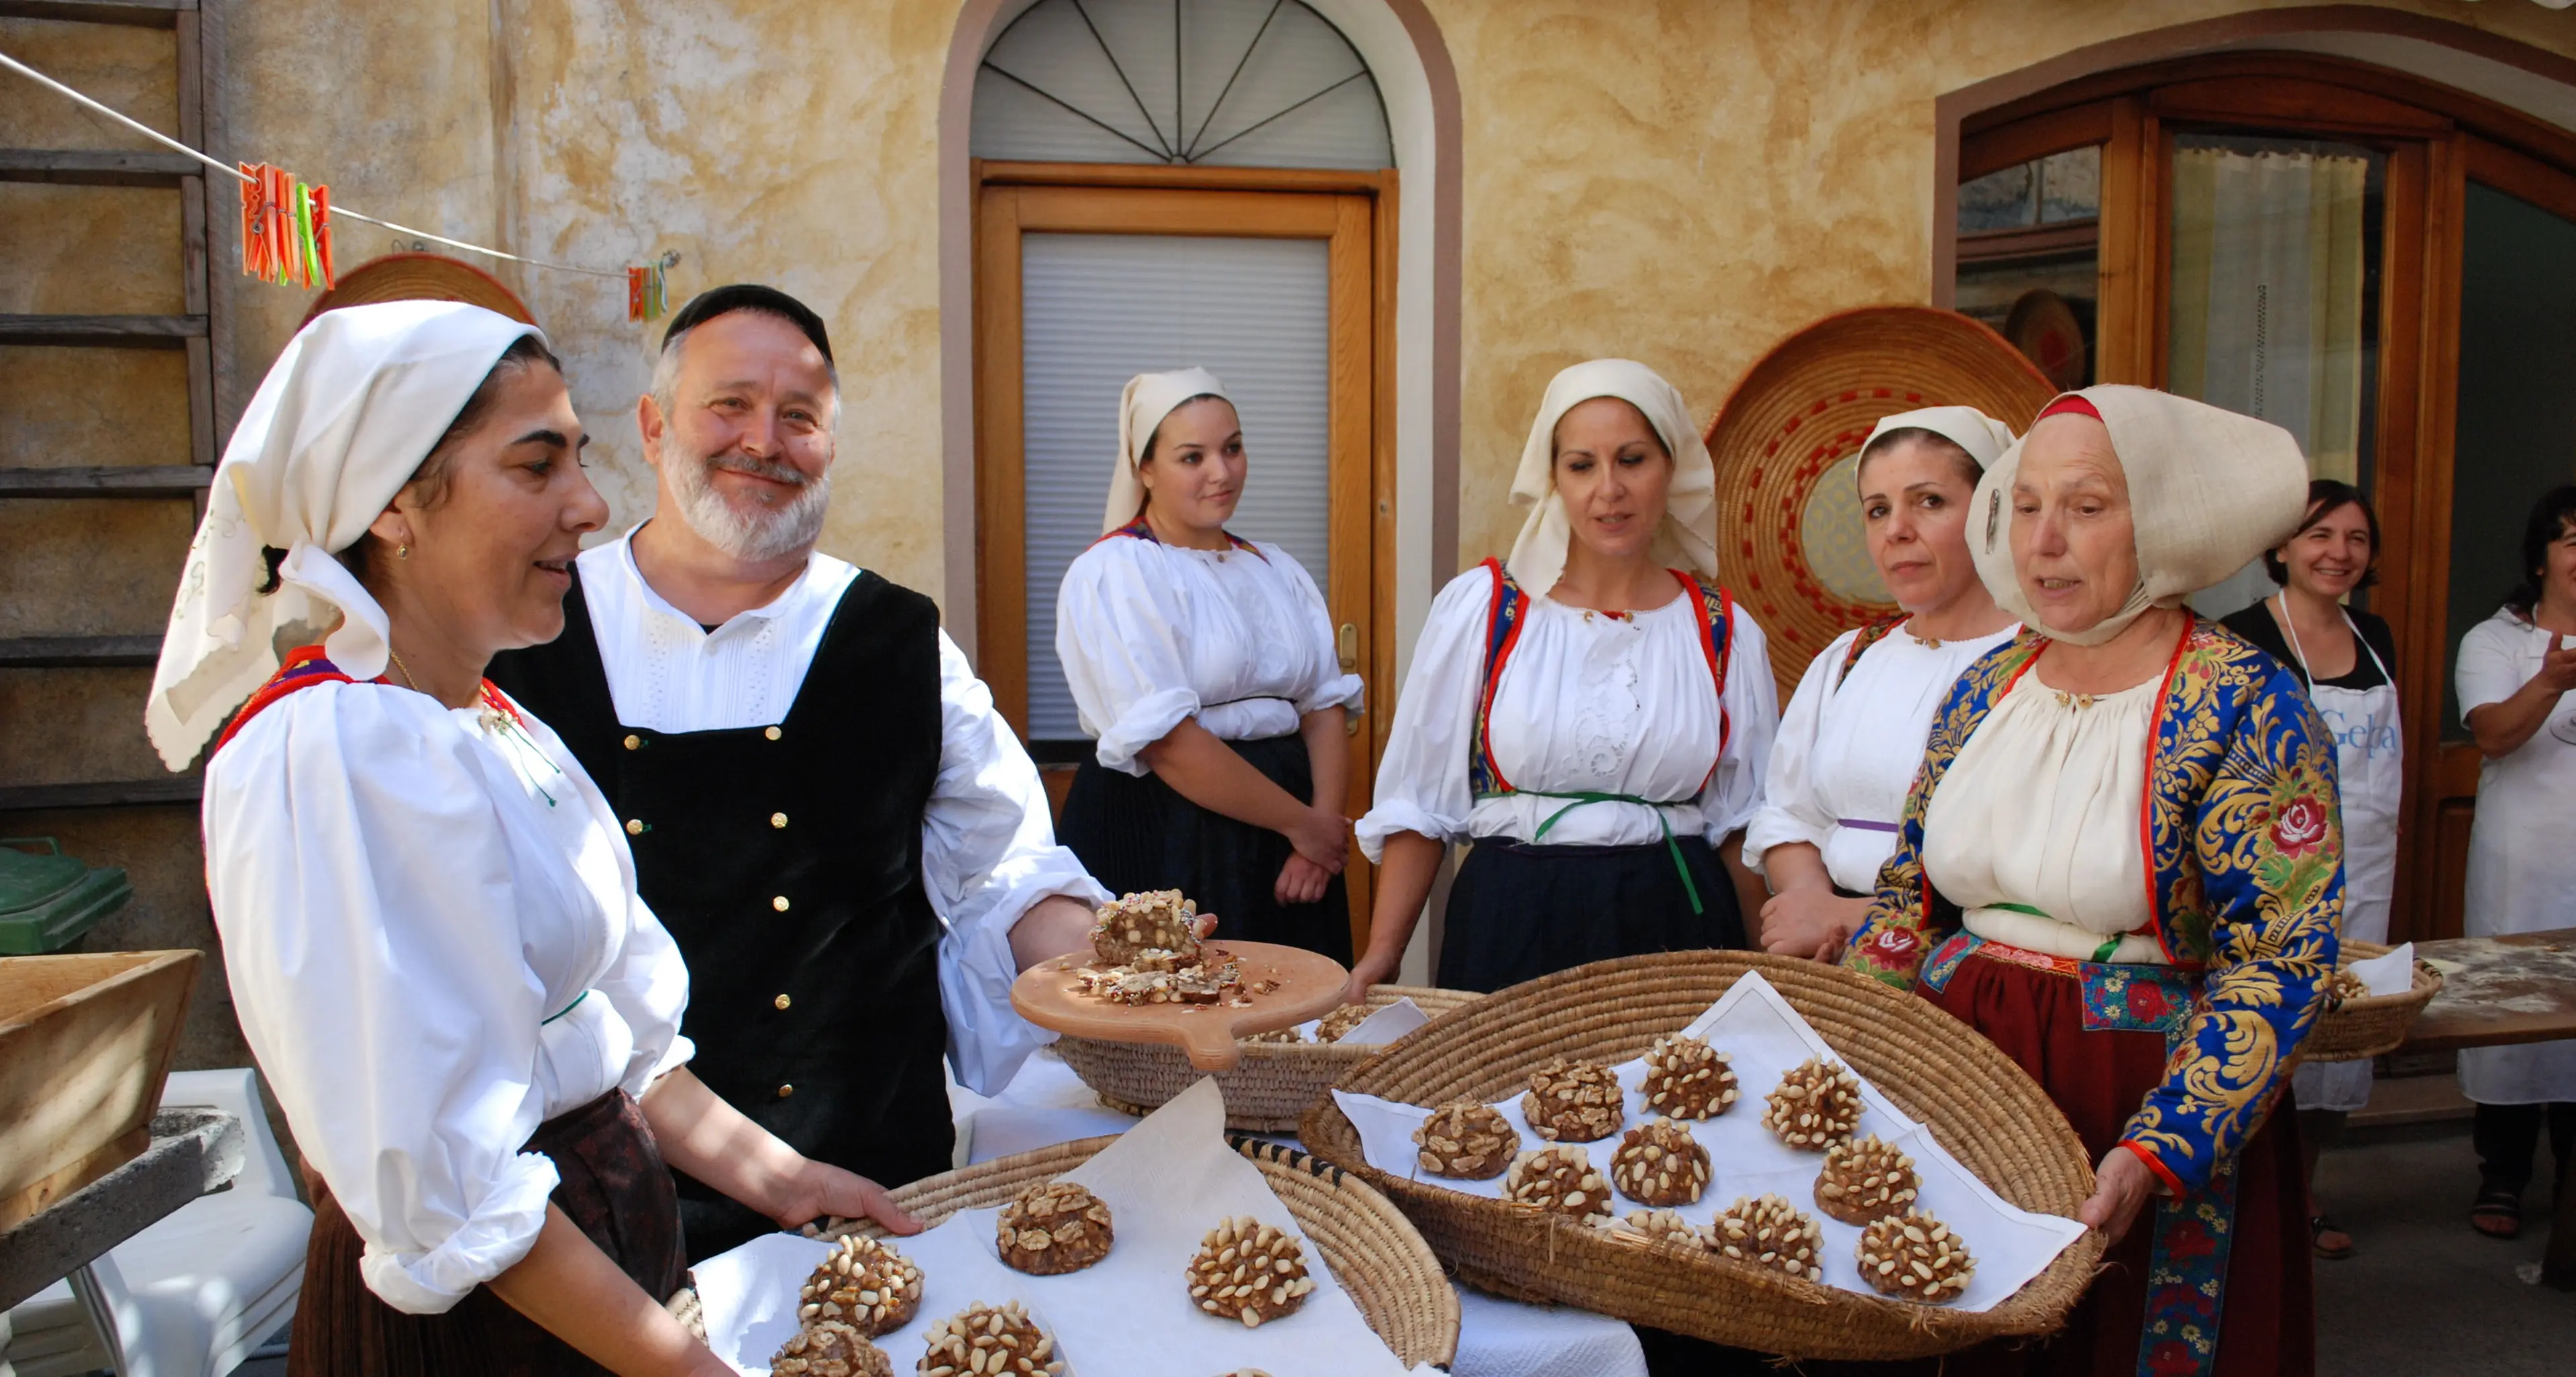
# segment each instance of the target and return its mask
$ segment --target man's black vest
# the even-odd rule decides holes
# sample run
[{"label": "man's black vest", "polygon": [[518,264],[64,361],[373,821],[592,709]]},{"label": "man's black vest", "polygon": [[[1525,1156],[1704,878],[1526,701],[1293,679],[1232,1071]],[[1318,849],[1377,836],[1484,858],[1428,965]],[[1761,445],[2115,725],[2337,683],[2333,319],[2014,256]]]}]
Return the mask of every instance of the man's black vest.
[{"label": "man's black vest", "polygon": [[[842,596],[787,717],[773,726],[667,734],[619,723],[578,575],[566,601],[566,632],[552,643],[495,657],[488,676],[560,734],[623,819],[644,899],[674,937],[691,974],[683,1031],[697,1046],[692,1069],[711,1089],[800,1152],[894,1185],[949,1168],[954,1137],[941,1067],[946,1037],[935,962],[941,928],[924,887],[923,819],[941,761],[937,611],[929,599],[863,571]],[[682,1175],[681,1205],[693,1262],[777,1226]]]}]

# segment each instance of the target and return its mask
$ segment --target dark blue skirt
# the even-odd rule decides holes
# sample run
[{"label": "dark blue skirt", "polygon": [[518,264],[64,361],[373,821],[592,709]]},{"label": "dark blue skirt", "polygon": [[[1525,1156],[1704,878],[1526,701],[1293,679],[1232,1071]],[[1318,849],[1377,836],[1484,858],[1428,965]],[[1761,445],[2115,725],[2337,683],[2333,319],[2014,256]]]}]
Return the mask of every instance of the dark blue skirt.
[{"label": "dark blue skirt", "polygon": [[[1058,836],[1103,886],[1118,894],[1175,888],[1219,919],[1217,937],[1282,944],[1322,953],[1347,966],[1352,960],[1351,916],[1343,877],[1335,875],[1321,900],[1283,906],[1275,897],[1275,881],[1295,849],[1284,835],[1198,807],[1153,774],[1132,776],[1084,759],[1069,789],[1058,826]],[[1312,798],[1311,765],[1302,736],[1226,743],[1271,781],[1301,801]]]},{"label": "dark blue skirt", "polygon": [[1748,944],[1736,893],[1726,870],[1704,838],[1676,838],[1703,910],[1695,914],[1670,847],[1662,842],[1632,846],[1539,845],[1487,839],[1474,845],[1452,885],[1442,936],[1438,984],[1445,988],[1489,992],[1593,961],[1661,951],[1745,948]]}]

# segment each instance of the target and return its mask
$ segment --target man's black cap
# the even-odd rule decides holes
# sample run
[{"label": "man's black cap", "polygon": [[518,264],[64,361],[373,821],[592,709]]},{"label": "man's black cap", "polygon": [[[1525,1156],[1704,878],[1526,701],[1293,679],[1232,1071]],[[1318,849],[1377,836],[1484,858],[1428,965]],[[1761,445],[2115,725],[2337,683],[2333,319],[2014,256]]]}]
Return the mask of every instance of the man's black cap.
[{"label": "man's black cap", "polygon": [[674,338],[715,317],[736,311],[749,310],[781,317],[796,326],[831,364],[834,358],[824,322],[817,313],[793,297],[774,288],[756,284],[732,284],[703,291],[685,304],[671,319],[661,343],[666,351]]}]

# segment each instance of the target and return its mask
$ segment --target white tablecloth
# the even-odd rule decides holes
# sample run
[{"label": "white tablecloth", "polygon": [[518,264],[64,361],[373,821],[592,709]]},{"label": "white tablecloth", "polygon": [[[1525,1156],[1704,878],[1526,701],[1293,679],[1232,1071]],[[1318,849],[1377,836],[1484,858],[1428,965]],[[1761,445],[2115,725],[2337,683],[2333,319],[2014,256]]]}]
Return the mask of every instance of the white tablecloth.
[{"label": "white tablecloth", "polygon": [[[1577,1309],[1521,1304],[1460,1288],[1462,1323],[1453,1377],[1646,1377],[1642,1351],[1633,1330],[1623,1322]],[[989,1099],[950,1087],[958,1128],[957,1164],[967,1165],[1087,1137],[1121,1133],[1138,1121],[1134,1117],[1107,1109],[1069,1067],[1049,1054],[1032,1057],[1003,1094]]]}]

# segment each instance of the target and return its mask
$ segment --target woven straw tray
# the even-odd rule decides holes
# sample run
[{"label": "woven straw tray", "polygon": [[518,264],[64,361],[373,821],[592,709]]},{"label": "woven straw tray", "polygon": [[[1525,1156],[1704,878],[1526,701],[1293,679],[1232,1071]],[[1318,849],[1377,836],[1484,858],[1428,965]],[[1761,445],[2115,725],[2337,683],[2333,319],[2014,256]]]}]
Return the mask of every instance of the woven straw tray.
[{"label": "woven straw tray", "polygon": [[[1237,1066],[1213,1074],[1224,1094],[1229,1127],[1247,1132],[1294,1133],[1307,1109],[1326,1097],[1333,1082],[1379,1048],[1330,1044],[1242,1041]],[[1062,1058],[1110,1109],[1143,1116],[1195,1084],[1202,1075],[1176,1047],[1102,1041],[1065,1035],[1054,1044]],[[1374,1012],[1409,997],[1427,1016],[1436,1017],[1482,998],[1472,992],[1381,984],[1371,988],[1367,1003]]]},{"label": "woven straw tray", "polygon": [[[2039,1087],[1998,1049],[1931,1004],[1840,968],[1763,954],[1711,951],[1661,954],[1594,963],[1507,989],[1442,1017],[1354,1068],[1335,1088],[1427,1107],[1455,1099],[1493,1102],[1521,1086],[1528,1068],[1559,1054],[1614,1064],[1634,1057],[1705,1010],[1744,972],[1758,970],[1834,1050],[2003,1198],[2025,1209],[2071,1217],[2094,1188],[2082,1143]],[[1540,1210],[1396,1178],[1367,1166],[1357,1131],[1329,1097],[1307,1115],[1300,1135],[1312,1152],[1363,1177],[1401,1206],[1460,1280],[1506,1297],[1569,1304],[1637,1323],[1796,1358],[1887,1360],[1934,1356],[1992,1339],[2051,1334],[2086,1287],[2102,1251],[2101,1235],[2087,1231],[2016,1295],[1984,1313],[1960,1312],[1833,1289],[1713,1255],[1690,1255],[1567,1222]]]},{"label": "woven straw tray", "polygon": [[[2406,993],[2345,1000],[2324,1013],[2299,1048],[2302,1060],[2314,1062],[2359,1060],[2392,1052],[2404,1043],[2417,1017],[2444,986],[2444,977],[2427,962],[2415,961],[2412,987]],[[2344,941],[2340,965],[2387,954],[2392,947],[2359,941]]]},{"label": "woven straw tray", "polygon": [[[1268,1188],[1285,1204],[1372,1329],[1407,1366],[1429,1363],[1445,1368],[1454,1360],[1460,1317],[1459,1301],[1434,1253],[1414,1226],[1384,1195],[1359,1178],[1295,1149],[1230,1135],[1228,1144],[1258,1167]],[[891,1192],[893,1202],[931,1227],[958,1211],[1003,1205],[1029,1184],[1052,1179],[1078,1166],[1117,1139],[1103,1136],[1056,1145],[924,1178]],[[683,1288],[666,1306],[703,1339],[703,1312],[693,1290]],[[826,1238],[849,1234],[885,1237],[884,1230],[866,1220],[832,1219],[813,1231]]]}]

